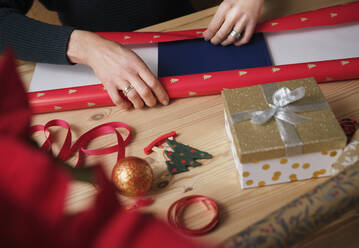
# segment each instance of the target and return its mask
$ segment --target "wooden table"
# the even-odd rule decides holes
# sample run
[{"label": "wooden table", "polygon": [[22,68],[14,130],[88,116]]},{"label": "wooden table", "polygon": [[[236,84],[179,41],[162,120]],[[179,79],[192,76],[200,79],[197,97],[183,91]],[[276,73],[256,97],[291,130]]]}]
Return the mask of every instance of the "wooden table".
[{"label": "wooden table", "polygon": [[[162,190],[152,190],[151,195],[155,200],[154,204],[145,210],[152,212],[163,220],[168,208],[171,203],[180,198],[192,194],[200,194],[211,197],[219,203],[221,211],[221,220],[217,228],[209,234],[198,239],[218,244],[273,211],[321,183],[327,179],[315,179],[246,190],[242,191],[237,180],[237,175],[228,140],[224,130],[223,107],[220,95],[208,96],[174,100],[166,107],[160,106],[138,110],[122,111],[115,107],[109,107],[34,115],[33,124],[44,123],[52,119],[62,119],[68,121],[73,129],[74,139],[86,131],[97,125],[111,121],[121,121],[130,125],[135,133],[134,138],[126,150],[126,154],[145,158],[149,161],[157,173],[165,171],[165,166],[154,153],[147,157],[143,152],[143,148],[160,135],[174,130],[179,134],[178,141],[208,152],[214,155],[213,159],[204,161],[202,166],[190,169],[189,172],[176,175],[171,178],[169,186]],[[309,239],[303,242],[299,247],[354,247],[359,241],[359,221],[355,213],[349,213],[341,219],[315,234]],[[348,117],[359,120],[359,80],[328,83],[320,85],[338,119]],[[260,20],[267,19],[351,1],[317,0],[296,1],[282,0],[272,0],[267,2],[263,10]],[[141,31],[168,31],[201,28],[206,27],[217,8],[212,8],[140,30]],[[67,198],[67,211],[74,212],[86,207],[91,201],[96,191],[92,186],[84,183],[73,183]],[[191,227],[196,227],[205,223],[209,218],[201,208],[195,208],[185,214],[187,224]],[[86,161],[90,164],[101,162],[109,173],[115,162],[116,154],[97,157],[89,157]],[[31,79],[34,67],[34,63],[20,63],[19,69],[27,87]],[[90,147],[108,146],[115,143],[115,137],[111,136],[98,138]],[[133,200],[120,197],[125,203],[129,203]],[[75,163],[73,158],[69,163]]]}]

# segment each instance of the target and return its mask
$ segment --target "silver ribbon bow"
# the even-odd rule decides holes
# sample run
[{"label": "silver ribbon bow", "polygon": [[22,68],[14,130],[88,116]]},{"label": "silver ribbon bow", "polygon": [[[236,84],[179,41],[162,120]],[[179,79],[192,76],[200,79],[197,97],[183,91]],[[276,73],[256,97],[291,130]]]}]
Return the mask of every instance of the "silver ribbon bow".
[{"label": "silver ribbon bow", "polygon": [[292,91],[285,87],[279,89],[278,90],[274,84],[265,84],[260,86],[265,97],[266,101],[270,108],[265,110],[250,110],[234,113],[230,115],[230,120],[231,124],[248,120],[255,124],[264,124],[272,118],[276,121],[280,136],[285,146],[287,156],[302,154],[302,148],[303,144],[300,139],[296,131],[295,126],[306,121],[310,120],[310,118],[296,114],[296,112],[304,112],[328,109],[329,107],[326,101],[319,101],[301,104],[291,104],[301,99],[305,96],[305,87],[300,87]]}]

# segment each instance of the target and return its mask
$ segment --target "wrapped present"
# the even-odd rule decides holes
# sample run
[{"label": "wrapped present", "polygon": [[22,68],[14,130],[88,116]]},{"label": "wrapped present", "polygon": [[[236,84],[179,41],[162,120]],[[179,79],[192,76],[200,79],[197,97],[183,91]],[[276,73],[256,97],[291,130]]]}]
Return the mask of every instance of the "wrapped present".
[{"label": "wrapped present", "polygon": [[346,137],[317,84],[313,78],[294,80],[230,90],[226,89],[222,91],[225,109],[226,130],[231,142],[234,159],[237,167],[242,188],[246,188],[319,177],[330,175],[332,166],[346,144]]}]

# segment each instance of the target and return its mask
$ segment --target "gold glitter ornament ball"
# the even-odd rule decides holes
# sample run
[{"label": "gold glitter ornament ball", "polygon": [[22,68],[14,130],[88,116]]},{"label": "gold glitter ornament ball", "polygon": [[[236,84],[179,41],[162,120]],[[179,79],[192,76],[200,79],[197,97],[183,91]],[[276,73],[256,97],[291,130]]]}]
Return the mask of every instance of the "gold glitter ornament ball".
[{"label": "gold glitter ornament ball", "polygon": [[149,191],[151,187],[153,179],[153,174],[152,169],[148,163],[143,159],[136,157],[127,157],[120,160],[114,167],[112,173],[112,179],[121,194],[127,196],[139,196],[143,195]]}]

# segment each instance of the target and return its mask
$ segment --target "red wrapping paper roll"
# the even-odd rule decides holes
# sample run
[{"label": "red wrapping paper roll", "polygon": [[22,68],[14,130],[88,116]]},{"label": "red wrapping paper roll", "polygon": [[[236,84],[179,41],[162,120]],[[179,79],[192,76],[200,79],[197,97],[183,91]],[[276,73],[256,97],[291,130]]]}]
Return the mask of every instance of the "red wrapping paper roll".
[{"label": "red wrapping paper roll", "polygon": [[[236,88],[249,86],[266,83],[310,77],[314,77],[317,82],[326,82],[359,78],[359,58],[352,58],[348,59],[343,59],[295,64],[255,68],[239,70],[224,71],[159,78],[169,94],[170,98],[177,98],[215,94],[219,94],[223,88]],[[34,113],[38,113],[58,111],[113,105],[103,86],[97,85],[85,86],[28,93],[29,99]],[[267,21],[257,25],[256,32],[268,32],[289,30],[320,26],[336,25],[346,23],[359,21],[359,2],[355,2],[348,4],[335,6],[307,12],[300,13]],[[161,42],[190,39],[201,37],[204,29],[191,30],[161,33],[162,32],[134,32],[100,33],[103,37],[125,44],[132,44]]]}]

